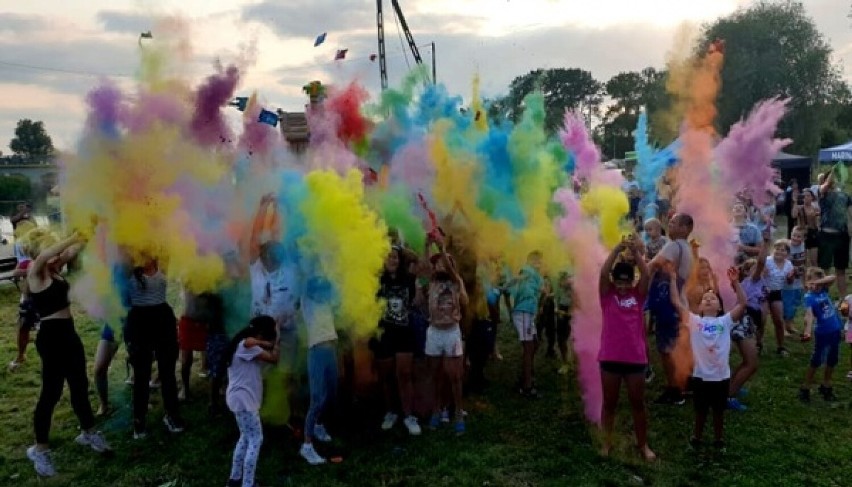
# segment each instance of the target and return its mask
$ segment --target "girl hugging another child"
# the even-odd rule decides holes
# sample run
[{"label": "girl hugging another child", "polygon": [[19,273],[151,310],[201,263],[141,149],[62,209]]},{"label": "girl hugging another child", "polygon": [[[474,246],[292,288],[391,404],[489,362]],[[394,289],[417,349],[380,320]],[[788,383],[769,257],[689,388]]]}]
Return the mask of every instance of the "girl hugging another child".
[{"label": "girl hugging another child", "polygon": [[226,357],[228,380],[226,403],[235,416],[240,433],[240,437],[234,451],[231,471],[227,487],[254,487],[256,466],[263,439],[263,434],[259,411],[263,394],[262,363],[277,363],[279,358],[279,343],[276,323],[273,318],[264,315],[253,318],[247,327],[237,333],[231,342]]}]

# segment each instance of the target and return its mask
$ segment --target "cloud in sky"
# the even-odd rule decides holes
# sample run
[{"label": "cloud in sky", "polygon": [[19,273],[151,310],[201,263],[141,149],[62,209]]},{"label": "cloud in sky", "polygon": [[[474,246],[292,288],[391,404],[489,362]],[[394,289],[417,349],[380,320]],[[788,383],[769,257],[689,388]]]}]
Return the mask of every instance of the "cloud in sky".
[{"label": "cloud in sky", "polygon": [[[577,67],[589,70],[602,82],[621,71],[662,66],[677,26],[686,19],[697,25],[733,11],[746,0],[660,0],[656,1],[608,0],[585,2],[562,0],[407,0],[402,6],[418,46],[436,42],[438,79],[452,92],[468,95],[473,74],[481,74],[483,94],[492,96],[504,92],[511,79],[536,68]],[[196,49],[190,72],[201,79],[218,57],[224,62],[243,56],[242,44],[256,44],[258,56],[244,78],[242,92],[256,90],[267,103],[295,112],[306,103],[300,87],[313,79],[339,83],[358,78],[375,96],[379,87],[378,63],[368,59],[377,49],[374,0],[270,0],[234,2],[230,0],[186,0],[180,3],[161,0],[158,5],[170,5],[152,13],[187,15]],[[71,11],[59,10],[48,0],[29,0],[0,13],[0,131],[0,144],[5,145],[19,118],[42,118],[60,148],[72,148],[84,121],[83,99],[103,74],[128,82],[137,73],[137,33],[155,28],[152,14],[142,10],[131,0],[92,0],[86,7]],[[837,60],[852,63],[852,28],[846,14],[849,8],[833,0],[808,0],[805,7],[834,48]],[[385,25],[390,83],[400,80],[408,68],[390,2],[385,1]],[[333,62],[333,54],[337,48],[349,48],[346,61]],[[314,37],[327,30],[329,38],[323,46],[313,48]],[[429,46],[420,48],[425,63],[431,63]],[[54,69],[31,69],[24,65]]]}]

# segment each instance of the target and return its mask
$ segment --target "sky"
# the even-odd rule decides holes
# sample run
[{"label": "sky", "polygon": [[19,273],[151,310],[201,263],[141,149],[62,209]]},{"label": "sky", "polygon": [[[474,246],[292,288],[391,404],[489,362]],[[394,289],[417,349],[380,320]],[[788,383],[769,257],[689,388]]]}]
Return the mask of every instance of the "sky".
[{"label": "sky", "polygon": [[[85,121],[85,94],[106,77],[131,90],[138,67],[139,33],[152,30],[156,41],[156,19],[164,16],[184,19],[193,43],[192,62],[186,66],[187,76],[197,82],[213,72],[215,62],[249,61],[239,93],[257,92],[266,107],[300,112],[307,101],[300,88],[314,79],[330,84],[359,80],[375,97],[379,92],[379,64],[368,57],[377,51],[375,0],[91,0],[61,3],[57,0],[0,1],[0,149],[5,155],[19,118],[43,120],[58,149],[73,150]],[[619,72],[663,67],[677,30],[686,23],[694,28],[749,4],[751,0],[400,0],[401,7],[426,64],[431,64],[431,43],[435,42],[438,79],[453,93],[468,96],[474,74],[480,74],[484,96],[504,94],[511,79],[537,68],[576,67],[588,70],[602,83]],[[804,0],[805,7],[832,47],[846,79],[852,83],[852,20],[848,19],[849,0]],[[396,84],[414,62],[403,47],[390,0],[384,0],[386,45],[390,84]],[[333,62],[336,49],[349,49],[346,60]],[[312,47],[316,36],[327,31],[327,41],[319,47]]]}]

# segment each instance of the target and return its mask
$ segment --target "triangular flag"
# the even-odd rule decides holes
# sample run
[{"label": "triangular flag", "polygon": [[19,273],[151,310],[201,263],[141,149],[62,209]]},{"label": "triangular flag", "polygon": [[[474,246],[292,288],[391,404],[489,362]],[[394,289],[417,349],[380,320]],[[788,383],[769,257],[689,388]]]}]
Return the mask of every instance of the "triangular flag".
[{"label": "triangular flag", "polygon": [[336,53],[334,60],[340,60],[345,59],[348,49],[338,49]]},{"label": "triangular flag", "polygon": [[264,123],[276,127],[279,120],[279,117],[277,113],[264,109],[262,109],[259,115],[258,120],[259,123]]},{"label": "triangular flag", "polygon": [[326,39],[327,33],[325,32],[315,38],[314,48],[324,43]]},{"label": "triangular flag", "polygon": [[140,38],[152,39],[153,37],[151,31],[147,31],[140,34]]},{"label": "triangular flag", "polygon": [[375,54],[371,54],[369,57],[370,61],[375,61],[377,59],[377,55]]}]

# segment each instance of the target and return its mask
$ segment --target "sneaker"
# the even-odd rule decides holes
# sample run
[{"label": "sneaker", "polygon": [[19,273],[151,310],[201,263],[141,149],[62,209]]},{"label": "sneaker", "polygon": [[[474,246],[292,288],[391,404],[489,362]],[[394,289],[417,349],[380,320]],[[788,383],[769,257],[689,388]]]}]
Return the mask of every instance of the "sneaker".
[{"label": "sneaker", "polygon": [[443,408],[440,414],[440,422],[443,423],[447,424],[450,422],[449,413],[447,408]]},{"label": "sneaker", "polygon": [[654,402],[659,405],[669,405],[673,404],[672,390],[667,388]]},{"label": "sneaker", "polygon": [[846,377],[848,380],[852,380],[852,370],[851,370],[847,373]]},{"label": "sneaker", "polygon": [[652,367],[648,366],[646,369],[645,374],[645,380],[646,384],[650,384],[653,380],[655,378],[655,374]]},{"label": "sneaker", "polygon": [[747,407],[740,402],[737,398],[729,397],[727,401],[727,408],[734,411],[743,412],[747,410]]},{"label": "sneaker", "polygon": [[810,401],[810,389],[800,388],[798,395],[799,400],[804,403],[809,403]]},{"label": "sneaker", "polygon": [[386,431],[392,429],[398,419],[398,415],[394,414],[395,413],[388,412],[385,416],[381,425],[381,429]]},{"label": "sneaker", "polygon": [[421,435],[421,429],[419,425],[416,416],[410,415],[403,420],[404,424],[408,430],[409,434],[413,436]]},{"label": "sneaker", "polygon": [[149,382],[149,389],[154,390],[159,388],[160,386],[160,382],[158,381],[153,381],[153,380]]},{"label": "sneaker", "polygon": [[209,375],[209,371],[207,370],[202,370],[197,373],[198,377],[203,378],[207,378]]},{"label": "sneaker", "polygon": [[325,458],[324,458],[317,453],[312,444],[306,444],[306,443],[301,446],[300,451],[300,455],[311,465],[316,465],[325,464],[326,462]]},{"label": "sneaker", "polygon": [[328,443],[332,441],[332,439],[325,428],[323,424],[316,424],[314,428],[314,433],[313,438],[319,441]]},{"label": "sneaker", "polygon": [[181,418],[173,417],[169,415],[164,415],[163,422],[167,429],[172,433],[182,433],[185,429],[185,425]]},{"label": "sneaker", "polygon": [[781,347],[777,348],[776,353],[779,357],[784,358],[790,357],[789,356],[789,351],[784,347]]},{"label": "sneaker", "polygon": [[465,427],[465,422],[462,420],[458,420],[455,424],[454,430],[457,435],[461,435],[465,433],[466,428]]},{"label": "sneaker", "polygon": [[671,404],[676,405],[684,405],[686,401],[685,400],[684,395],[678,390],[672,390],[671,395]]},{"label": "sneaker", "polygon": [[558,374],[561,375],[567,375],[569,371],[569,367],[567,364],[563,364],[558,370]]},{"label": "sneaker", "polygon": [[820,386],[819,389],[820,394],[822,395],[825,401],[832,402],[837,400],[836,396],[833,392],[833,387]]},{"label": "sneaker", "polygon": [[226,487],[242,487],[242,479],[229,479],[226,485]]},{"label": "sneaker", "polygon": [[441,416],[435,413],[434,412],[430,419],[429,426],[430,430],[437,430],[440,425],[441,421]]},{"label": "sneaker", "polygon": [[147,430],[143,428],[141,429],[135,429],[134,427],[133,435],[133,439],[136,440],[143,440],[147,438],[148,434]]},{"label": "sneaker", "polygon": [[50,477],[56,475],[56,473],[50,454],[50,450],[45,450],[41,451],[37,450],[35,446],[30,446],[26,452],[28,457],[33,463],[37,474],[42,477]]},{"label": "sneaker", "polygon": [[75,440],[76,443],[83,446],[88,446],[96,452],[101,453],[112,450],[109,444],[106,440],[101,432],[97,431],[98,432],[88,433],[84,432],[77,436]]},{"label": "sneaker", "polygon": [[9,372],[13,372],[15,371],[22,366],[23,363],[15,360],[13,360],[8,364],[7,368]]}]

